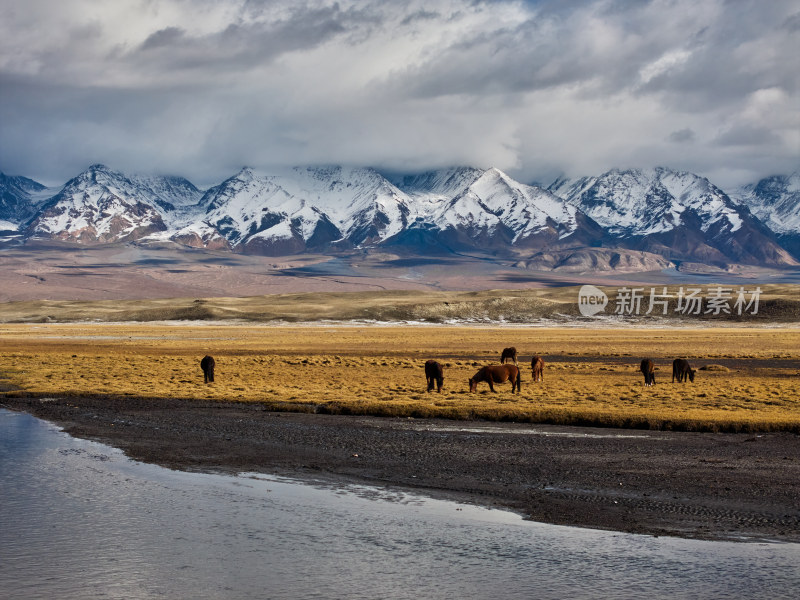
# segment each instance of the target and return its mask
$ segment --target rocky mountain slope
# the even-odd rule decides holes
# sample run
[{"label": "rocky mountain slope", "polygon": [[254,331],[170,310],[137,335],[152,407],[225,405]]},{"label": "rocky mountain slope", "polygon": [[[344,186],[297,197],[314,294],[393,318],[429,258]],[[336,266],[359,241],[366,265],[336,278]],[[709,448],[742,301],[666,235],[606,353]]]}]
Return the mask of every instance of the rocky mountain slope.
[{"label": "rocky mountain slope", "polygon": [[776,234],[781,244],[796,256],[800,256],[800,170],[788,176],[775,175],[738,189],[731,194],[733,200],[745,206],[772,231]]},{"label": "rocky mountain slope", "polygon": [[658,168],[649,170],[612,170],[598,177],[588,177],[572,181],[556,181],[549,189],[592,218],[609,233],[604,244],[634,248],[658,254],[675,261],[692,261],[720,264],[731,262],[776,266],[797,264],[793,256],[778,243],[774,233],[742,206],[705,178],[689,173]]},{"label": "rocky mountain slope", "polygon": [[129,178],[102,165],[94,165],[70,181],[54,196],[45,203],[25,226],[23,232],[26,237],[50,238],[81,243],[105,243],[137,240],[151,233],[168,230],[168,224],[179,214],[176,207],[190,204],[200,193],[189,181],[173,177]]},{"label": "rocky mountain slope", "polygon": [[47,187],[30,179],[19,176],[10,176],[0,172],[0,229],[16,230],[19,223],[31,218],[35,213],[42,202],[46,200]]},{"label": "rocky mountain slope", "polygon": [[232,248],[243,252],[272,255],[288,254],[310,250],[322,250],[330,246],[343,248],[380,243],[405,229],[410,208],[406,196],[372,169],[325,168],[296,168],[279,174],[259,175],[250,169],[243,169],[240,173],[208,191],[200,201],[205,210],[202,221],[206,228],[206,237],[213,237],[215,231]]}]

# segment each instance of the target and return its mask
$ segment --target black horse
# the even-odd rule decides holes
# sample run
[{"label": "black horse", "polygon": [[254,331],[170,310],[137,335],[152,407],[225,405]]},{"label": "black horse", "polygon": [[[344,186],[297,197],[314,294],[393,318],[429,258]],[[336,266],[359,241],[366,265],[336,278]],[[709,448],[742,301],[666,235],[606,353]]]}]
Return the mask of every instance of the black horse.
[{"label": "black horse", "polygon": [[514,347],[509,347],[503,349],[501,353],[501,358],[500,360],[501,364],[505,364],[508,359],[512,360],[515,365],[519,364],[518,363],[517,358],[517,349]]},{"label": "black horse", "polygon": [[443,382],[443,368],[441,364],[434,360],[428,360],[425,364],[425,373],[427,381],[427,391],[430,392],[434,389],[434,383],[436,384],[438,393],[441,393]]},{"label": "black horse", "polygon": [[688,377],[689,382],[694,382],[696,370],[692,369],[686,359],[675,359],[673,362],[673,372],[672,381],[674,384],[676,377],[679,383],[684,383]]},{"label": "black horse", "polygon": [[654,373],[655,367],[654,362],[650,359],[643,359],[640,365],[640,369],[644,376],[645,386],[655,385],[655,378]]},{"label": "black horse", "polygon": [[215,361],[213,357],[207,355],[201,360],[200,365],[204,375],[204,382],[207,383],[214,382],[214,375]]}]

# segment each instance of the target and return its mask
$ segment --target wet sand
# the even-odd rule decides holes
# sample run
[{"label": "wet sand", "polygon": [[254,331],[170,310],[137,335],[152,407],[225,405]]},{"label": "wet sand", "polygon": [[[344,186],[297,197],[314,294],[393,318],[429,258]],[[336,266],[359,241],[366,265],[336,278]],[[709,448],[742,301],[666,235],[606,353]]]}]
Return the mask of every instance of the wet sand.
[{"label": "wet sand", "polygon": [[500,423],[383,418],[271,412],[256,404],[126,398],[6,398],[0,401],[2,407],[27,412],[57,424],[74,436],[100,441],[124,450],[131,458],[181,470],[217,472],[261,472],[298,478],[360,483],[411,490],[428,495],[514,510],[535,521],[636,533],[707,539],[800,541],[800,436],[789,434],[725,434],[624,430]]}]

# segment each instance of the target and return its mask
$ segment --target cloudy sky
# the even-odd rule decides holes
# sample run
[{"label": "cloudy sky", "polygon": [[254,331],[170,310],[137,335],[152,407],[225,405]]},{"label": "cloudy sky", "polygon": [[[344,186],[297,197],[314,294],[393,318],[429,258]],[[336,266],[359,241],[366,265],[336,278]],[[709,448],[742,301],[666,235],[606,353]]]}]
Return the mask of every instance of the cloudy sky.
[{"label": "cloudy sky", "polygon": [[0,171],[58,185],[97,161],[126,172],[180,174],[202,186],[218,183],[245,165],[257,168],[303,164],[348,164],[406,173],[454,165],[501,168],[522,181],[548,181],[556,175],[599,174],[610,168],[666,166],[698,173],[725,187],[800,168],[800,9],[797,0],[589,0],[585,1],[361,0],[3,0],[0,4]]}]

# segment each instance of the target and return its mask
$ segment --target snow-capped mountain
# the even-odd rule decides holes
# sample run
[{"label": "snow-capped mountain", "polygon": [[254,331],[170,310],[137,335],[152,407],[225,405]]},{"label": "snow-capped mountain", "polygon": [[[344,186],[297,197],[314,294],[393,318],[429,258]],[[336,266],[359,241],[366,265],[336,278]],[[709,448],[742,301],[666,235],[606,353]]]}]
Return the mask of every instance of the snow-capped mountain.
[{"label": "snow-capped mountain", "polygon": [[797,264],[793,257],[777,243],[774,234],[753,216],[705,178],[689,173],[657,168],[648,170],[613,170],[597,177],[587,177],[573,181],[558,180],[548,189],[588,215],[608,232],[610,239],[627,247],[650,251],[674,260],[718,263],[737,262],[772,265]]},{"label": "snow-capped mountain", "polygon": [[204,193],[185,178],[173,176],[152,176],[134,175],[127,178],[130,182],[139,188],[146,191],[156,204],[166,212],[172,212],[177,209],[196,206]]},{"label": "snow-capped mountain", "polygon": [[465,167],[428,172],[421,175],[397,179],[397,185],[413,200],[413,223],[394,243],[437,245],[453,250],[481,248],[496,253],[522,252],[554,246],[564,248],[590,243],[602,237],[604,233],[601,228],[578,209],[539,186],[522,184],[496,168],[485,170]]},{"label": "snow-capped mountain", "polygon": [[455,167],[446,169],[431,171],[416,175],[408,175],[396,178],[391,182],[409,196],[417,208],[417,218],[426,218],[438,210],[449,201],[463,193],[466,189],[485,173],[485,170],[469,167]]},{"label": "snow-capped mountain", "polygon": [[409,211],[408,198],[374,170],[336,167],[316,168],[297,168],[276,174],[260,175],[247,168],[205,193],[200,203],[208,208],[202,219],[205,228],[204,235],[212,239],[214,231],[232,247],[240,251],[262,254],[277,254],[324,248],[332,244],[348,247],[377,244],[402,231],[407,225]]},{"label": "snow-capped mountain", "polygon": [[170,201],[183,201],[195,191],[198,197],[200,193],[188,181],[177,178],[129,178],[102,165],[94,165],[71,180],[54,196],[47,201],[25,227],[24,232],[27,237],[49,238],[86,243],[126,241],[135,240],[154,232],[167,230],[167,221],[176,214],[175,205]]},{"label": "snow-capped mountain", "polygon": [[484,171],[473,169],[461,169],[436,172],[405,182],[410,195],[417,201],[418,210],[415,221],[427,227],[433,226],[442,240],[454,247],[491,247],[499,244],[509,247],[533,247],[557,241],[574,234],[578,227],[577,216],[578,210],[544,189],[519,183],[501,171],[495,168]]},{"label": "snow-capped mountain", "polygon": [[731,194],[733,200],[748,207],[751,212],[777,235],[783,246],[790,250],[796,255],[800,255],[800,170],[789,176],[777,175],[767,177],[755,183],[741,187]]},{"label": "snow-capped mountain", "polygon": [[37,182],[21,176],[8,176],[0,171],[0,229],[11,230],[16,230],[19,223],[29,218],[35,214],[41,204],[46,200],[48,188]]},{"label": "snow-capped mountain", "polygon": [[704,177],[665,169],[610,171],[600,176],[558,181],[547,188],[520,183],[498,169],[451,168],[390,180],[372,168],[300,167],[262,172],[247,168],[204,192],[180,177],[129,176],[95,164],[59,189],[47,189],[28,179],[0,176],[0,191],[7,190],[0,219],[9,221],[7,229],[18,228],[24,238],[49,238],[85,244],[125,242],[162,243],[263,255],[281,255],[308,252],[336,252],[385,246],[410,255],[461,252],[477,252],[512,258],[532,268],[560,265],[575,269],[625,264],[628,270],[677,261],[797,266],[795,258],[777,243],[777,238],[755,215],[772,216],[790,231],[797,224],[797,178],[772,178],[744,190],[738,204]]}]

